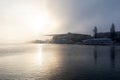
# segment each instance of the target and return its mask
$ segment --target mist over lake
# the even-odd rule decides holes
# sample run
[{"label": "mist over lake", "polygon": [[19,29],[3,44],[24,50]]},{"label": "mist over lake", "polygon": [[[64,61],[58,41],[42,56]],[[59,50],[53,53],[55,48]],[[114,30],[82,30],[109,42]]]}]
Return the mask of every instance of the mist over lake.
[{"label": "mist over lake", "polygon": [[32,80],[119,80],[120,78],[119,73],[120,75],[120,62],[119,64],[120,58],[120,47],[118,46],[93,46],[81,45],[53,44],[22,44],[20,45],[0,45],[0,79],[5,80],[7,79],[12,80],[25,80],[23,79]]}]

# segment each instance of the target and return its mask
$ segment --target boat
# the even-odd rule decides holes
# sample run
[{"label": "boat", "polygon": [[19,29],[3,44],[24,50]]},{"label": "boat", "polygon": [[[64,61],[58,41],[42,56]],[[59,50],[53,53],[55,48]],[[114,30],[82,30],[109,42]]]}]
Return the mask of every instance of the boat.
[{"label": "boat", "polygon": [[109,38],[92,38],[94,39],[89,39],[83,40],[83,44],[90,45],[109,45],[115,43]]}]

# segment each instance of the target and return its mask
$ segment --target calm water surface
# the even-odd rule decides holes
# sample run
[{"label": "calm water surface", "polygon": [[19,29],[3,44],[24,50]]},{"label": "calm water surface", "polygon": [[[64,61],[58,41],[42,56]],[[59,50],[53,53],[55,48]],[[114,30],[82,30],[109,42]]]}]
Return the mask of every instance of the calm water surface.
[{"label": "calm water surface", "polygon": [[0,80],[120,80],[120,47],[118,46],[95,46],[75,45],[66,45],[48,44],[28,44],[24,45],[0,45]]}]

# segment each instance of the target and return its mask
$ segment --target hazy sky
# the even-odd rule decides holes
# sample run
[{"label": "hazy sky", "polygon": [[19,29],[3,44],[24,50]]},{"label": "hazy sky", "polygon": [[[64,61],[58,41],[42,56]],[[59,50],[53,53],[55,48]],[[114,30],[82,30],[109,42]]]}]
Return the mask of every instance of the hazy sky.
[{"label": "hazy sky", "polygon": [[117,30],[120,30],[120,0],[50,0],[50,2],[49,6],[56,16],[60,17],[64,24],[61,26],[64,26],[63,30],[66,32],[67,31],[82,33],[92,33],[92,30],[94,26],[98,26],[99,30],[99,31],[103,32],[101,31],[109,31],[110,26],[113,21],[116,25]]},{"label": "hazy sky", "polygon": [[45,34],[59,33],[74,32],[81,33],[92,34],[92,29],[95,27],[93,26],[98,26],[98,28],[100,32],[105,31],[109,31],[110,26],[113,21],[116,25],[116,30],[120,30],[120,0],[0,0],[0,42],[19,42],[28,41],[37,38],[38,35]]}]

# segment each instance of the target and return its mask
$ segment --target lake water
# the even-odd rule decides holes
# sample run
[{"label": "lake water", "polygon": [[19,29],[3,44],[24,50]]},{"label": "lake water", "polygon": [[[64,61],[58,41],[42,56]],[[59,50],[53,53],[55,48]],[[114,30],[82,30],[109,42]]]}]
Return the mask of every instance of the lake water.
[{"label": "lake water", "polygon": [[65,45],[51,44],[24,44],[19,45],[0,45],[0,80],[120,80],[120,47],[118,46],[97,46],[77,45],[69,45],[63,44]]}]

